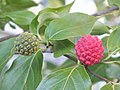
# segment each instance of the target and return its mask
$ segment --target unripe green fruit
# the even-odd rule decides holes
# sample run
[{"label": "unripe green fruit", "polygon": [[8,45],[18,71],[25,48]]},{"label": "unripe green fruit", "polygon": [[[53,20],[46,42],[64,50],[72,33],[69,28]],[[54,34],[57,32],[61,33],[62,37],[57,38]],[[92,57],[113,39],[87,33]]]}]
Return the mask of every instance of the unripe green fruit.
[{"label": "unripe green fruit", "polygon": [[38,50],[40,46],[40,42],[38,38],[39,37],[37,37],[31,33],[25,32],[23,33],[19,36],[17,38],[15,42],[15,51],[20,54],[23,55],[29,56],[33,54]]}]

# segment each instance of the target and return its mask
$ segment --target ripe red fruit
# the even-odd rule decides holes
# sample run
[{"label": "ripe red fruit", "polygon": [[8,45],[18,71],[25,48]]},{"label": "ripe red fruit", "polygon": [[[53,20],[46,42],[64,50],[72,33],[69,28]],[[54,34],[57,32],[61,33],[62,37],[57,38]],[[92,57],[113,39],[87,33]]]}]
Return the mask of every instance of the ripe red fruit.
[{"label": "ripe red fruit", "polygon": [[75,47],[76,53],[76,54],[78,57],[78,58],[81,62],[82,63],[87,66],[89,66],[93,65],[97,63],[99,63],[103,56],[104,48],[102,44],[102,40],[100,40],[97,36],[87,35],[85,36],[84,36],[78,40],[78,41]]}]

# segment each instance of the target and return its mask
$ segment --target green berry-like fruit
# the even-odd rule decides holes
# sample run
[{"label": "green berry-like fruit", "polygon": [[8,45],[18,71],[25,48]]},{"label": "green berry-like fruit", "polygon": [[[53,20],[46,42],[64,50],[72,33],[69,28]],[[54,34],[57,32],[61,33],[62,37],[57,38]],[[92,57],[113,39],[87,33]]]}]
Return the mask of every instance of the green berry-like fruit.
[{"label": "green berry-like fruit", "polygon": [[40,40],[37,38],[39,37],[37,37],[32,33],[25,32],[23,33],[19,36],[17,38],[15,42],[15,51],[20,54],[23,55],[29,56],[33,54],[39,49],[40,45]]}]

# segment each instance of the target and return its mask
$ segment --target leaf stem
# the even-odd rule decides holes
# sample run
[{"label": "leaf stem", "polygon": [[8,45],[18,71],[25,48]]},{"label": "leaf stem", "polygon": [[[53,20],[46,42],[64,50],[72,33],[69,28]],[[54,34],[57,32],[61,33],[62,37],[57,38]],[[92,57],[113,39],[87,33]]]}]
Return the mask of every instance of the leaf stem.
[{"label": "leaf stem", "polygon": [[89,72],[96,77],[106,82],[107,83],[111,82],[111,81],[97,74],[87,67],[85,67],[88,72]]},{"label": "leaf stem", "polygon": [[70,59],[71,60],[75,61],[77,63],[78,60],[75,58],[69,55],[65,54],[64,56]]}]

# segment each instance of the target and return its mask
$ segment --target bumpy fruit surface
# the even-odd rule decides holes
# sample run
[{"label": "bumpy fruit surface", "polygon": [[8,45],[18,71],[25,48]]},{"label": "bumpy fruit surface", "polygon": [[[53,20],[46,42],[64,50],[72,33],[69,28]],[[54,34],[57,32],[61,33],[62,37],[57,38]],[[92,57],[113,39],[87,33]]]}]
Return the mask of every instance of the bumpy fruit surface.
[{"label": "bumpy fruit surface", "polygon": [[15,49],[17,53],[24,55],[29,56],[33,54],[38,50],[40,46],[40,42],[38,38],[34,35],[31,33],[25,32],[23,33],[19,36],[17,38],[15,42]]},{"label": "bumpy fruit surface", "polygon": [[104,48],[102,44],[102,41],[96,36],[87,35],[85,36],[84,36],[78,40],[78,41],[75,47],[76,53],[76,54],[78,57],[78,58],[81,62],[82,63],[87,66],[89,66],[93,65],[97,63],[99,63],[103,56]]}]

